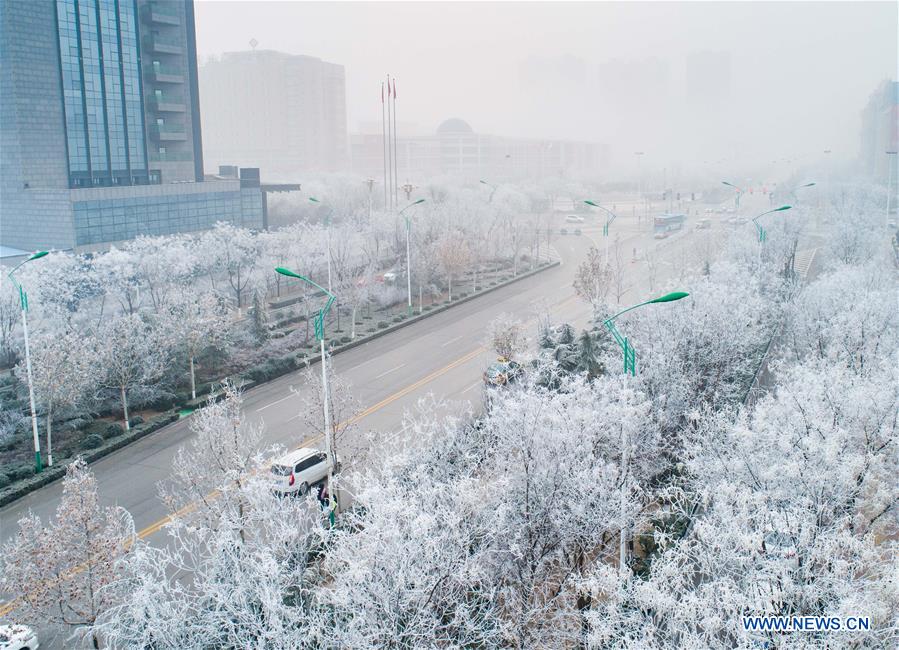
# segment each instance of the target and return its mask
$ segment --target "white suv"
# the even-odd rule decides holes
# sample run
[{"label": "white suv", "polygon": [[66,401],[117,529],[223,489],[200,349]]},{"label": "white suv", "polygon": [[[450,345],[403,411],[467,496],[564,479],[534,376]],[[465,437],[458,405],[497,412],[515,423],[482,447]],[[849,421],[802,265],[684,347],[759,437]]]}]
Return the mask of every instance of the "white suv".
[{"label": "white suv", "polygon": [[565,220],[569,223],[584,223],[585,221],[584,217],[577,215],[568,215]]},{"label": "white suv", "polygon": [[329,463],[327,454],[323,451],[317,449],[304,447],[292,451],[277,460],[272,464],[271,469],[275,492],[282,494],[296,494],[305,495],[311,486],[325,479],[328,473]]}]

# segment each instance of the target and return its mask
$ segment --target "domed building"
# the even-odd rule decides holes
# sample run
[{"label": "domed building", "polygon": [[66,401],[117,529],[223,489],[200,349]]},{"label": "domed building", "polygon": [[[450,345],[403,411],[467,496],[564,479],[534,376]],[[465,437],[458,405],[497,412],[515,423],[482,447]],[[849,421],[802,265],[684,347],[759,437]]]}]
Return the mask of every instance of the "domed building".
[{"label": "domed building", "polygon": [[[497,181],[531,179],[563,174],[597,174],[606,166],[607,146],[594,143],[496,136],[477,133],[468,121],[457,117],[452,117],[441,122],[431,134],[421,131],[413,135],[411,125],[399,125],[396,147],[398,180],[416,183],[426,182],[431,177],[448,174],[471,182],[485,177]],[[350,136],[354,171],[379,179],[383,173],[383,141],[379,123],[373,125],[363,133]]]}]

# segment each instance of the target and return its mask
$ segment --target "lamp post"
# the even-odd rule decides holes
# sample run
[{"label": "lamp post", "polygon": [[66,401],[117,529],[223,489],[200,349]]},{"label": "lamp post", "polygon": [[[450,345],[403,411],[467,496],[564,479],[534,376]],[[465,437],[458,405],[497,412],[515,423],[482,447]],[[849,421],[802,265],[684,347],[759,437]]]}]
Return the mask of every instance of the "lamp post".
[{"label": "lamp post", "polygon": [[[404,217],[406,228],[406,244],[407,270],[406,268],[407,282],[408,313],[411,317],[413,310],[412,305],[411,282],[411,262],[410,243],[411,221],[410,217]],[[406,210],[411,207],[425,202],[425,199],[421,198],[411,203],[399,211],[398,215],[402,215]]]},{"label": "lamp post", "polygon": [[327,376],[327,362],[324,329],[324,320],[336,297],[335,295],[308,278],[283,267],[276,267],[274,271],[285,276],[300,279],[326,294],[329,298],[320,310],[314,321],[314,330],[316,338],[320,341],[323,394],[324,436],[329,463],[328,468],[328,485],[329,495],[333,495],[333,489],[331,480],[335,469],[335,457],[331,438],[332,436],[329,403],[329,394]]},{"label": "lamp post", "polygon": [[887,198],[886,209],[886,218],[887,224],[889,223],[891,208],[893,167],[893,162],[897,155],[897,151],[891,150],[884,152],[889,156],[888,171]]},{"label": "lamp post", "polygon": [[[332,289],[331,255],[331,218],[334,210],[329,206],[326,206],[328,210],[325,220],[327,241],[327,263],[328,285],[328,292],[330,293]],[[318,205],[322,205],[321,201],[314,197],[310,197],[309,201]]]},{"label": "lamp post", "polygon": [[[613,321],[621,315],[627,312],[649,304],[664,303],[676,301],[689,296],[687,292],[678,291],[666,294],[660,297],[643,302],[620,311],[604,321],[604,325],[610,332],[623,351],[624,364],[625,386],[627,379],[627,374],[635,375],[635,352],[627,338],[622,336],[615,326]],[[620,501],[620,508],[622,525],[620,533],[619,548],[619,571],[623,580],[627,580],[627,538],[626,511],[627,477],[629,458],[629,445],[626,428],[622,425],[620,442],[622,463],[622,485]]]},{"label": "lamp post", "polygon": [[584,203],[588,205],[602,210],[609,215],[603,226],[603,234],[605,245],[605,262],[607,266],[609,257],[608,252],[608,245],[609,225],[618,217],[613,212],[591,200],[585,200]]},{"label": "lamp post", "polygon": [[744,191],[744,190],[733,184],[727,181],[722,181],[722,185],[723,184],[737,190],[737,194],[735,200],[735,210],[739,210],[740,204],[740,199]]},{"label": "lamp post", "polygon": [[789,210],[793,206],[787,205],[783,205],[783,206],[767,211],[753,218],[752,222],[756,229],[759,244],[758,251],[758,264],[761,265],[761,252],[763,243],[767,240],[767,231],[757,222],[760,218],[768,214]]},{"label": "lamp post", "polygon": [[[38,474],[43,470],[40,447],[33,383],[32,367],[31,363],[27,322],[28,301],[26,292],[14,276],[16,271],[27,262],[42,258],[47,255],[48,251],[38,251],[12,269],[8,276],[18,290],[22,315],[23,331],[26,361],[26,368],[28,383],[30,407],[35,455],[35,469]],[[48,456],[48,466],[52,466],[52,456]]]},{"label": "lamp post", "polygon": [[809,182],[804,184],[803,184],[790,189],[789,194],[796,200],[793,202],[798,202],[798,197],[795,192],[800,189],[816,186],[816,182]]},{"label": "lamp post", "polygon": [[482,179],[478,182],[491,188],[491,192],[488,199],[488,203],[492,203],[494,195],[498,188],[498,186],[490,183]]},{"label": "lamp post", "polygon": [[371,221],[372,213],[372,196],[373,186],[376,180],[372,178],[368,178],[365,182],[368,188],[369,195],[368,198],[368,214],[369,222]]}]

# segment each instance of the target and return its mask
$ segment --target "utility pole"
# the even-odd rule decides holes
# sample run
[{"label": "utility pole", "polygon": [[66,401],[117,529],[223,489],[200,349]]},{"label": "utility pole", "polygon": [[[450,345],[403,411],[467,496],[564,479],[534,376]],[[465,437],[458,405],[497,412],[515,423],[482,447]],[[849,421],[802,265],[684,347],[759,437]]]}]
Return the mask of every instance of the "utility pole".
[{"label": "utility pole", "polygon": [[372,178],[368,178],[365,182],[368,188],[368,216],[369,222],[371,222],[372,214],[372,196],[373,186],[376,181]]}]

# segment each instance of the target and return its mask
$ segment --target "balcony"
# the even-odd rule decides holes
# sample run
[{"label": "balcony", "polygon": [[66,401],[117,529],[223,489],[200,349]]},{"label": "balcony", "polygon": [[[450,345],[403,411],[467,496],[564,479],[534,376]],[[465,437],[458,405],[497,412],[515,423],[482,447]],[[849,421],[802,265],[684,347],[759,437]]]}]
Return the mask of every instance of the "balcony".
[{"label": "balcony", "polygon": [[181,55],[184,51],[181,41],[175,38],[166,37],[154,34],[146,37],[144,43],[146,48],[151,51],[157,53]]},{"label": "balcony", "polygon": [[159,113],[170,112],[183,113],[186,109],[185,101],[183,96],[166,93],[151,95],[148,101],[149,108],[154,112]]},{"label": "balcony", "polygon": [[181,25],[181,16],[176,5],[170,2],[152,2],[145,8],[144,17],[153,23],[165,25]]},{"label": "balcony", "polygon": [[157,141],[186,141],[187,137],[186,131],[184,125],[172,124],[152,124],[150,128],[151,137]]},{"label": "balcony", "polygon": [[166,152],[162,153],[152,151],[148,153],[149,161],[158,163],[161,162],[184,162],[193,160],[193,156],[191,152]]},{"label": "balcony", "polygon": [[145,69],[146,75],[150,81],[158,83],[184,83],[185,80],[184,71],[175,67],[160,65],[154,65]]}]

